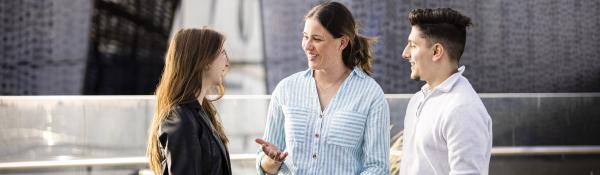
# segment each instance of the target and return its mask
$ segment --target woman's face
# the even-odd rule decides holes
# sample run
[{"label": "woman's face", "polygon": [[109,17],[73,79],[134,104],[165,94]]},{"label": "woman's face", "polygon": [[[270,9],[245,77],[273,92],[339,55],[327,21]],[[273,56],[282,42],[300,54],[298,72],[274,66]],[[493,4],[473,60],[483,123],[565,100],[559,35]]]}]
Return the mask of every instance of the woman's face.
[{"label": "woman's face", "polygon": [[225,74],[228,70],[229,66],[229,59],[225,50],[222,50],[217,57],[209,66],[209,68],[205,75],[205,80],[206,80],[212,85],[217,85],[222,83],[224,79]]},{"label": "woman's face", "polygon": [[344,37],[334,38],[318,20],[313,17],[306,19],[304,28],[303,32],[302,47],[307,57],[309,67],[315,70],[323,69],[334,66],[340,66],[337,64],[343,64],[341,57],[346,44],[343,43]]}]

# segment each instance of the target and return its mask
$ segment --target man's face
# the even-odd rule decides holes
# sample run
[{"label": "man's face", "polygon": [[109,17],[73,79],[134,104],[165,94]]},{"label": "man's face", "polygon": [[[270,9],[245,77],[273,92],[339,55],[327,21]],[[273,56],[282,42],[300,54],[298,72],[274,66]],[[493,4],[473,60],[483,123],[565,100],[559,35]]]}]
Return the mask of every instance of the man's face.
[{"label": "man's face", "polygon": [[432,58],[434,53],[432,48],[425,38],[423,36],[421,31],[417,26],[413,26],[410,34],[409,34],[407,46],[405,48],[402,55],[405,59],[411,63],[411,73],[410,78],[417,81],[422,80],[427,80],[429,73],[429,69],[431,64],[433,63]]}]

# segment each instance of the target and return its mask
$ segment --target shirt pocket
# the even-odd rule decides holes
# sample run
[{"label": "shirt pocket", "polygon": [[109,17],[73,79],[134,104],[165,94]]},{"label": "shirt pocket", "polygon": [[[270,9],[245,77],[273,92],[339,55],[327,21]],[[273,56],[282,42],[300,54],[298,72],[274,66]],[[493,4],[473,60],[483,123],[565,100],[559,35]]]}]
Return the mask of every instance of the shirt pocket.
[{"label": "shirt pocket", "polygon": [[285,117],[284,123],[284,127],[286,138],[294,142],[303,142],[305,139],[307,134],[308,122],[310,111],[309,109],[300,107],[288,107],[284,106],[283,109]]},{"label": "shirt pocket", "polygon": [[366,121],[367,116],[363,114],[355,112],[347,111],[342,111],[334,113],[334,114],[331,120],[330,127],[328,130],[328,138],[327,143],[330,144],[345,147],[358,147],[362,140],[365,127]]}]

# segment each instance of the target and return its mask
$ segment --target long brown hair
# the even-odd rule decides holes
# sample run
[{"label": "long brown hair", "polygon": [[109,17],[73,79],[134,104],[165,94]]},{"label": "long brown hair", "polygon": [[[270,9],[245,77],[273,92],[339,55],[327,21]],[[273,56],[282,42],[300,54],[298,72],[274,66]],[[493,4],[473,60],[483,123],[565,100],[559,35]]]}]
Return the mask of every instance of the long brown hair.
[{"label": "long brown hair", "polygon": [[[156,109],[149,130],[149,136],[147,150],[147,155],[149,159],[149,166],[156,175],[162,171],[161,162],[164,159],[159,147],[157,132],[162,121],[168,117],[171,110],[178,105],[196,100],[199,95],[203,84],[202,80],[202,76],[204,72],[209,66],[219,55],[223,49],[225,37],[218,32],[207,28],[199,29],[182,29],[176,32],[171,41],[166,55],[163,73],[155,93],[156,97]],[[224,144],[227,145],[228,141],[221,123],[214,107],[211,102],[219,99],[223,96],[224,90],[223,85],[219,84],[216,88],[218,94],[218,98],[210,100],[204,97],[201,105],[208,115],[216,133]]]},{"label": "long brown hair", "polygon": [[314,17],[319,21],[334,38],[339,38],[343,36],[349,37],[349,42],[347,47],[342,52],[343,63],[350,69],[357,65],[361,67],[363,71],[369,75],[373,73],[372,66],[372,45],[376,40],[375,38],[363,36],[358,33],[358,26],[356,23],[354,18],[349,10],[342,4],[338,2],[324,2],[312,8],[305,17],[305,20]]}]

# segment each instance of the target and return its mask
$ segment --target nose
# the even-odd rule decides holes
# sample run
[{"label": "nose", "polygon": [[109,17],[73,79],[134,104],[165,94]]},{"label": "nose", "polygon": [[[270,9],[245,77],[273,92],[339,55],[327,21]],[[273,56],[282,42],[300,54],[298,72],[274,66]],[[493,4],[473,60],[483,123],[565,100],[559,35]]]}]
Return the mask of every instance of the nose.
[{"label": "nose", "polygon": [[410,56],[410,51],[408,45],[406,45],[403,51],[402,56],[404,59],[409,60],[410,60],[411,54]]},{"label": "nose", "polygon": [[228,73],[230,70],[230,65],[228,61],[225,65],[224,69],[223,70],[224,73]]},{"label": "nose", "polygon": [[312,51],[314,49],[313,44],[311,39],[304,39],[303,42],[303,46],[305,51]]}]

